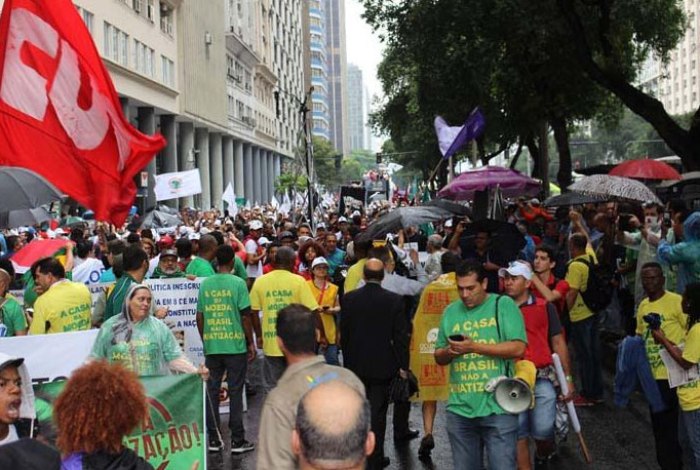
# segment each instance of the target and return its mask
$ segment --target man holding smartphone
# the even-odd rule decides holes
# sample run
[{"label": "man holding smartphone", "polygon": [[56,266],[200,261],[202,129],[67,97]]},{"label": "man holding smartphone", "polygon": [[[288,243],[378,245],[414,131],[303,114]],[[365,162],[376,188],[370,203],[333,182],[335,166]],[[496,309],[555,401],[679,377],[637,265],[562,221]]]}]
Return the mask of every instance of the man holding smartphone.
[{"label": "man holding smartphone", "polygon": [[493,394],[485,391],[486,384],[492,379],[502,376],[512,376],[514,371],[513,359],[521,358],[525,352],[527,340],[523,318],[520,311],[511,298],[487,293],[488,280],[481,264],[473,262],[465,262],[456,269],[457,286],[460,300],[450,304],[443,313],[434,353],[437,364],[450,365],[449,394],[447,409],[447,427],[453,455],[454,469],[480,468],[483,462],[481,442],[485,444],[490,468],[496,470],[517,468],[516,456],[518,416],[508,414],[496,402]]}]

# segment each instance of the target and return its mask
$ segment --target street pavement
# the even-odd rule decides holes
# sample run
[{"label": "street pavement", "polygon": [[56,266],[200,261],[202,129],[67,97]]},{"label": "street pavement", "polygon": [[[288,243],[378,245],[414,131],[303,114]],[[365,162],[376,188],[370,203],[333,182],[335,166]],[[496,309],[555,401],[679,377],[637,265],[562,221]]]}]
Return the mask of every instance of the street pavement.
[{"label": "street pavement", "polygon": [[[572,434],[559,448],[558,454],[550,464],[550,469],[565,470],[591,469],[612,470],[628,469],[641,470],[658,468],[655,461],[654,443],[647,405],[639,392],[634,395],[628,408],[616,409],[612,402],[612,373],[606,372],[604,376],[606,387],[606,403],[595,407],[578,409],[585,439],[593,460],[592,465],[586,465],[579,450],[576,436]],[[441,403],[436,419],[434,434],[436,443],[431,462],[420,462],[417,453],[420,437],[404,445],[394,445],[390,416],[388,420],[385,453],[391,460],[390,469],[453,469],[452,461],[445,424],[445,408]],[[247,470],[255,468],[257,451],[240,456],[231,456],[230,451],[228,433],[225,415],[221,415],[225,446],[223,453],[209,454],[208,469],[238,469]],[[249,410],[244,416],[248,441],[257,442],[258,420],[263,400],[261,393],[249,398]],[[421,408],[419,403],[413,403],[410,417],[413,428],[422,430]]]}]

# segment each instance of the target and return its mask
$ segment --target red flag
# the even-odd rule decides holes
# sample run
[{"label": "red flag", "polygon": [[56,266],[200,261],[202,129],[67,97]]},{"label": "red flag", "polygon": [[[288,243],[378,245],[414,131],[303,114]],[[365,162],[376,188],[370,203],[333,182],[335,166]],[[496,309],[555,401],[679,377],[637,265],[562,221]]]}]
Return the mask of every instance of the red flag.
[{"label": "red flag", "polygon": [[146,136],[131,126],[122,113],[120,103],[108,72],[101,59],[88,30],[70,0],[6,0],[0,19],[0,79],[0,164],[28,168],[40,174],[62,191],[93,211],[98,220],[107,220],[117,225],[122,225],[135,198],[136,189],[133,178],[166,143],[162,135]]}]

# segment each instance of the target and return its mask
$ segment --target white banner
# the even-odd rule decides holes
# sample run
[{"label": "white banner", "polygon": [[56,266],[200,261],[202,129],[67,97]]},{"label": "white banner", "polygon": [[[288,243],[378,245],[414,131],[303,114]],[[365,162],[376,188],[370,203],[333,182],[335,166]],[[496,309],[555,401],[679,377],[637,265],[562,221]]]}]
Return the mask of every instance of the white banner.
[{"label": "white banner", "polygon": [[20,336],[0,339],[0,352],[13,356],[24,358],[33,383],[41,383],[49,381],[61,380],[69,376],[71,372],[85,363],[97,336],[98,330],[94,329],[86,331],[53,334]]},{"label": "white banner", "polygon": [[155,186],[154,190],[157,201],[161,201],[198,194],[202,192],[200,175],[198,169],[188,171],[167,173],[155,175]]}]

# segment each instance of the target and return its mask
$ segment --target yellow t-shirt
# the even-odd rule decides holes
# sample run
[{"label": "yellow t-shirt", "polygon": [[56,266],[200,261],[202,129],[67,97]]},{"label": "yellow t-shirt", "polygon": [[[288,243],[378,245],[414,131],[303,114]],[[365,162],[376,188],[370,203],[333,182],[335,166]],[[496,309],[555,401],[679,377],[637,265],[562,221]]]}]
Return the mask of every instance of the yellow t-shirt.
[{"label": "yellow t-shirt", "polygon": [[348,270],[345,281],[344,288],[344,293],[347,293],[353,290],[357,289],[358,284],[363,277],[363,272],[364,266],[367,260],[365,257],[351,266]]},{"label": "yellow t-shirt", "polygon": [[91,325],[91,296],[87,287],[82,283],[63,280],[54,284],[43,294],[38,297],[34,305],[34,317],[29,329],[29,334],[61,333],[73,331],[88,330]]},{"label": "yellow t-shirt", "polygon": [[[338,294],[338,286],[327,281],[325,290],[320,289],[315,285],[313,280],[308,280],[307,282],[313,295],[321,307],[327,306],[330,307],[334,307],[336,298]],[[335,315],[321,311],[321,319],[323,323],[325,334],[329,344],[333,345],[336,344],[336,326]]]},{"label": "yellow t-shirt", "polygon": [[262,318],[263,350],[265,355],[279,357],[284,356],[276,343],[276,330],[277,312],[288,305],[295,303],[301,304],[312,310],[318,309],[318,304],[304,278],[285,270],[274,270],[269,273],[257,278],[250,292],[251,310],[262,311]]},{"label": "yellow t-shirt", "polygon": [[[684,411],[694,411],[700,409],[700,379],[677,388],[677,393],[680,407]],[[692,326],[685,339],[685,345],[682,356],[687,361],[695,364],[700,363],[700,322]]]},{"label": "yellow t-shirt", "polygon": [[582,259],[590,262],[591,256],[594,263],[598,262],[592,250],[587,249],[586,254],[577,257],[570,261],[567,271],[565,279],[572,289],[578,289],[579,292],[573,305],[569,312],[571,322],[576,322],[584,320],[592,316],[593,312],[586,306],[580,293],[585,291],[588,282],[589,268],[583,263],[574,261]]},{"label": "yellow t-shirt", "polygon": [[652,313],[659,313],[662,319],[661,329],[666,337],[675,344],[680,344],[685,336],[687,324],[687,316],[682,310],[682,296],[672,292],[667,291],[662,297],[652,302],[647,296],[640,304],[638,308],[636,333],[644,338],[647,357],[655,380],[668,380],[668,372],[659,354],[662,346],[655,342],[642,316]]}]

